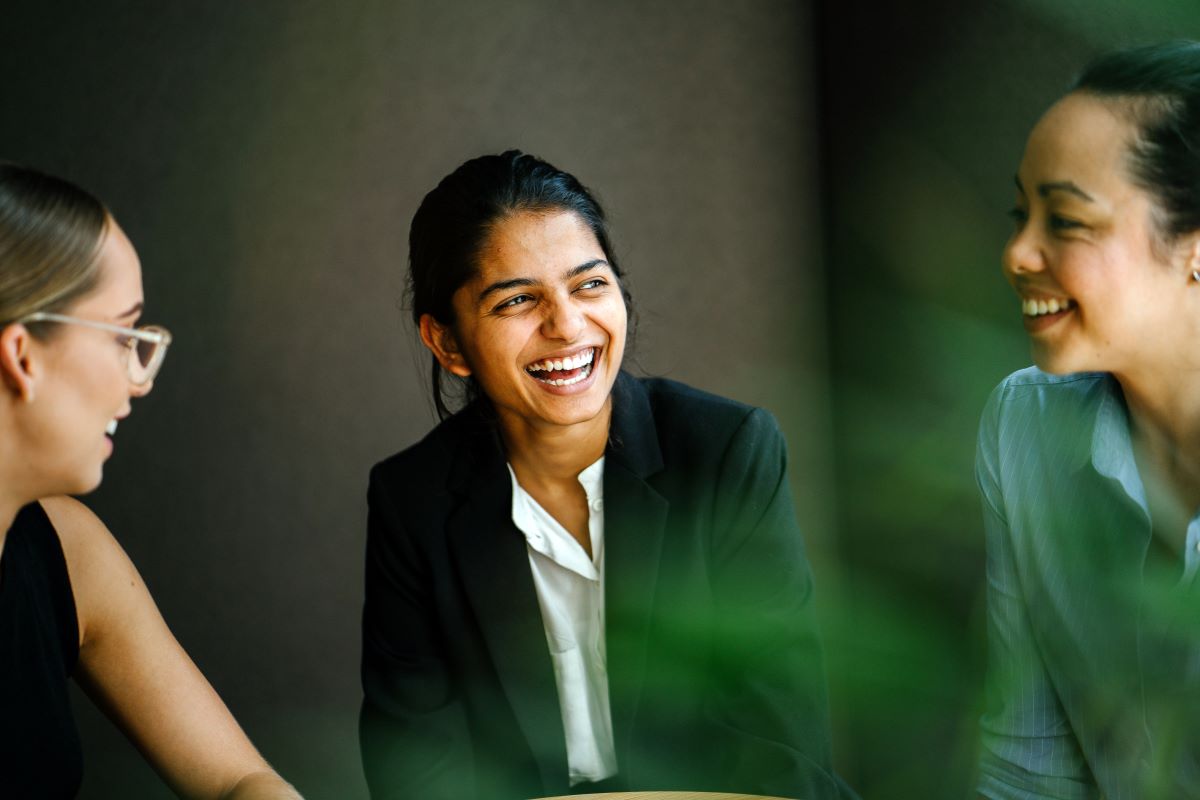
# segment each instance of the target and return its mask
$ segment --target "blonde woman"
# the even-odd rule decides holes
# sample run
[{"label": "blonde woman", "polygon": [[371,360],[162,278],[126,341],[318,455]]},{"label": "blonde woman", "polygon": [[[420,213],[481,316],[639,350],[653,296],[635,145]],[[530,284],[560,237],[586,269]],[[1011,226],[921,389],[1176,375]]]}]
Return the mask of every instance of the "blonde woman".
[{"label": "blonde woman", "polygon": [[67,182],[17,166],[0,164],[0,515],[0,715],[0,797],[73,797],[82,779],[82,754],[68,699],[67,680],[73,677],[139,748],[176,793],[189,798],[298,798],[256,751],[223,703],[172,635],[133,565],[100,520],[69,495],[86,493],[98,487],[118,423],[131,413],[131,401],[148,393],[171,339],[164,328],[137,325],[144,303],[138,255],[115,220],[96,199]]}]

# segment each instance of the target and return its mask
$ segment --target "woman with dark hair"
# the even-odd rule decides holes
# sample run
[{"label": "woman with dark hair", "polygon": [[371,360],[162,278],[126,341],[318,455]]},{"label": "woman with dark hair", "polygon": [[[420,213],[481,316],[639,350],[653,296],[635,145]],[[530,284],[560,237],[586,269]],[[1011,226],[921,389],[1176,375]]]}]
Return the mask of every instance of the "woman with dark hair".
[{"label": "woman with dark hair", "polygon": [[1178,42],[1115,52],[1098,59],[1032,129],[1017,174],[1016,227],[1004,250],[1003,269],[1019,298],[1036,365],[1007,377],[993,393],[981,422],[977,466],[988,538],[989,696],[983,727],[980,793],[988,797],[1200,797],[1200,693],[1200,587],[1195,578],[1200,561],[1200,248],[1200,43]]},{"label": "woman with dark hair", "polygon": [[[513,151],[467,161],[424,198],[410,231],[410,282],[413,318],[433,359],[434,398],[444,421],[424,440],[374,467],[370,478],[361,732],[364,766],[374,798],[519,798],[585,792],[666,789],[724,790],[803,798],[836,797],[839,785],[830,768],[825,681],[812,610],[812,586],[787,483],[784,442],[770,414],[662,379],[637,379],[622,371],[630,299],[599,204],[575,178],[532,156]],[[461,383],[467,403],[451,416],[443,396],[445,378]]]},{"label": "woman with dark hair", "polygon": [[0,472],[0,796],[7,798],[62,798],[75,796],[82,778],[82,753],[70,707],[67,680],[72,676],[125,732],[178,794],[195,798],[298,798],[255,750],[225,706],[171,634],[132,564],[103,524],[80,503],[61,495],[88,493],[98,486],[118,422],[131,412],[130,400],[148,394],[171,338],[163,328],[135,325],[144,307],[140,266],[134,249],[114,219],[98,201],[70,183],[21,167],[0,163]]}]

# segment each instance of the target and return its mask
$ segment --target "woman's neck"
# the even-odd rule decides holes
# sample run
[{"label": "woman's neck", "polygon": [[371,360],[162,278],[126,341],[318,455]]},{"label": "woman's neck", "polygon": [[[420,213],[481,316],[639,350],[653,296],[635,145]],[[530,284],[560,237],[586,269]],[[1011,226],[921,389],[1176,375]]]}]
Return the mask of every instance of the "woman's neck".
[{"label": "woman's neck", "polygon": [[529,424],[525,419],[500,413],[500,428],[509,461],[523,486],[576,481],[579,473],[602,456],[607,445],[611,415],[611,398],[605,405],[603,410],[592,419],[570,425]]},{"label": "woman's neck", "polygon": [[0,553],[2,553],[8,531],[21,508],[38,497],[30,483],[28,454],[23,452],[13,443],[16,438],[12,429],[7,427],[0,427],[6,436],[0,437],[4,440],[0,445]]},{"label": "woman's neck", "polygon": [[1117,375],[1129,410],[1133,440],[1140,456],[1167,479],[1176,493],[1193,513],[1200,504],[1200,371],[1183,370],[1171,376],[1137,376]]},{"label": "woman's neck", "polygon": [[3,554],[8,532],[14,520],[17,512],[26,504],[15,499],[7,497],[0,497],[0,555]]}]

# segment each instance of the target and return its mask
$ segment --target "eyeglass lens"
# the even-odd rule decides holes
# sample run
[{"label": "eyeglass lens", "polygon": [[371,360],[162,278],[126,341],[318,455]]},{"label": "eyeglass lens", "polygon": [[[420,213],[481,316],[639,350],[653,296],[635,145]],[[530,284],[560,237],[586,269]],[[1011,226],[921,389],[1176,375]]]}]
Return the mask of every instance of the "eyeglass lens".
[{"label": "eyeglass lens", "polygon": [[[130,378],[135,385],[144,385],[154,378],[165,355],[167,347],[167,341],[148,341],[138,339],[132,347],[133,352],[128,361],[129,374]],[[165,336],[169,336],[166,331],[156,326],[146,326],[140,330],[151,331]]]},{"label": "eyeglass lens", "polygon": [[159,347],[159,343],[139,340],[136,345],[136,357],[140,365],[143,370],[149,368]]}]

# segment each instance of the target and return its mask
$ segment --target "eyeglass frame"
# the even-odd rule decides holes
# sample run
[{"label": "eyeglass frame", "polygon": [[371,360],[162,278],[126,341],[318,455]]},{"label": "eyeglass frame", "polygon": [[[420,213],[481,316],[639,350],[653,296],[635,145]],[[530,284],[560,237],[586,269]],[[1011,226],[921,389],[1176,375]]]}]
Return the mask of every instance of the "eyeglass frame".
[{"label": "eyeglass frame", "polygon": [[156,351],[150,364],[143,367],[146,373],[145,379],[138,381],[134,376],[132,362],[127,362],[127,377],[134,386],[141,387],[149,385],[157,375],[165,358],[167,350],[172,341],[172,336],[168,330],[160,326],[150,325],[134,328],[49,312],[39,311],[27,315],[16,321],[21,324],[43,322],[74,324],[114,333],[122,334],[130,338],[124,345],[129,359],[138,358],[132,351],[136,349],[136,341],[148,342],[156,345]]}]

